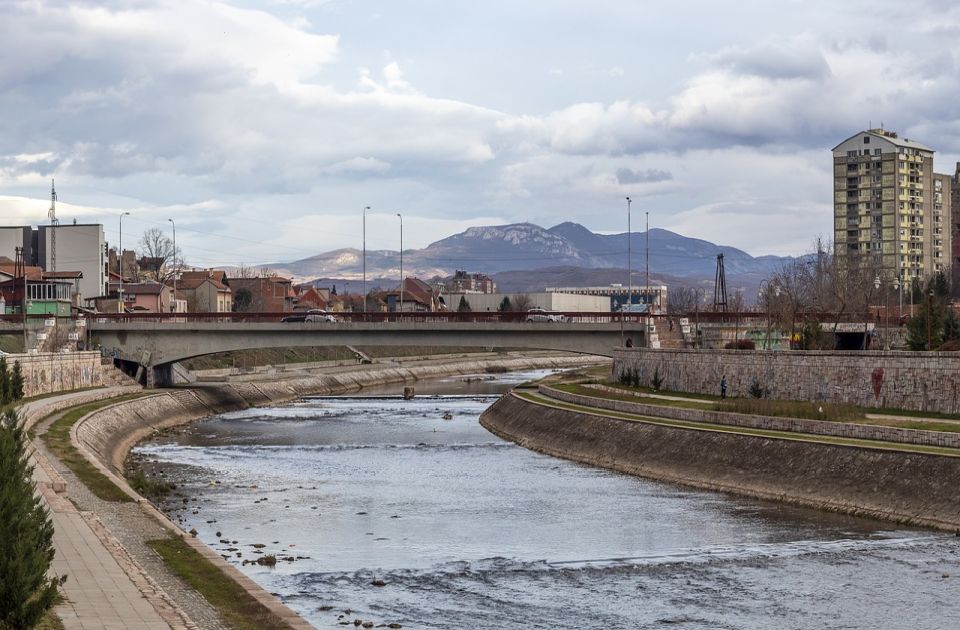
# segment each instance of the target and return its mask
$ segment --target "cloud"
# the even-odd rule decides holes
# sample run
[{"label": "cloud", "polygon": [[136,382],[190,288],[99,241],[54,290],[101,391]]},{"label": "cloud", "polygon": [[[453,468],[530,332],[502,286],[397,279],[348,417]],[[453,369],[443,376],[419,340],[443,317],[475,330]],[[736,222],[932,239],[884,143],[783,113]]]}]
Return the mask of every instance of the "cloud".
[{"label": "cloud", "polygon": [[616,178],[619,184],[625,184],[652,183],[673,180],[673,175],[668,171],[655,169],[637,170],[632,170],[628,168],[619,168],[616,172]]}]

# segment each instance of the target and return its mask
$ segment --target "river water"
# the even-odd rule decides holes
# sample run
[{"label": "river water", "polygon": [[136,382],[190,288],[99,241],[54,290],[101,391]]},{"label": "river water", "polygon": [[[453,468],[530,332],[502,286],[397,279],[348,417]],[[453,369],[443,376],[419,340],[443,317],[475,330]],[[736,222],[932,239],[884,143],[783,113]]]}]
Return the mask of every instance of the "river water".
[{"label": "river water", "polygon": [[[960,628],[960,538],[693,490],[585,466],[533,453],[489,434],[476,420],[501,392],[539,373],[499,376],[495,382],[467,383],[457,380],[417,384],[417,399],[402,401],[399,385],[354,396],[312,398],[290,405],[224,414],[189,426],[137,447],[134,456],[179,485],[162,508],[319,628],[340,627],[357,619],[412,628]],[[270,554],[280,558],[275,568],[243,563]]]}]

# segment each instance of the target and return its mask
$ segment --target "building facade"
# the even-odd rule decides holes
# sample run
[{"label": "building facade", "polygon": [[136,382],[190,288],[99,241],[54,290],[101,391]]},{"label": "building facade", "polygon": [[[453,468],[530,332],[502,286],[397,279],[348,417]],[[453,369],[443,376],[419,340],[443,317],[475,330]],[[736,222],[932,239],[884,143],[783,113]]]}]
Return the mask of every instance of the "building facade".
[{"label": "building facade", "polygon": [[[82,274],[79,283],[79,292],[83,300],[107,294],[106,260],[106,244],[102,224],[66,224],[55,227],[43,225],[35,229],[28,226],[0,226],[0,255],[15,260],[16,248],[22,248],[24,263],[41,267],[46,272],[76,271]],[[56,266],[55,270],[52,243],[54,228],[56,232]]]},{"label": "building facade", "polygon": [[934,149],[884,129],[871,129],[852,136],[833,148],[834,178],[834,243],[836,255],[842,260],[859,265],[867,265],[878,275],[888,279],[900,277],[907,281],[923,281],[938,272],[947,272],[950,266],[951,239],[950,176],[934,174]]}]

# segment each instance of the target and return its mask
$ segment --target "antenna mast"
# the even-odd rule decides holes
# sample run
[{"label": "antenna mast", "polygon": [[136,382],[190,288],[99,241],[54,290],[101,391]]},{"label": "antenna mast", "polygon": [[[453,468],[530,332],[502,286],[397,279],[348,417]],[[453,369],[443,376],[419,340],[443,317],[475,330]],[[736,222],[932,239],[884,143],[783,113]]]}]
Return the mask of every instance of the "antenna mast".
[{"label": "antenna mast", "polygon": [[51,273],[56,273],[56,228],[59,224],[59,220],[57,219],[55,206],[57,198],[54,179],[51,179],[51,205],[48,213],[48,217],[51,221],[51,236],[50,240],[51,244],[50,269]]},{"label": "antenna mast", "polygon": [[727,293],[725,277],[724,260],[724,256],[722,253],[717,255],[717,264],[715,280],[714,303],[714,310],[720,312],[727,312]]}]

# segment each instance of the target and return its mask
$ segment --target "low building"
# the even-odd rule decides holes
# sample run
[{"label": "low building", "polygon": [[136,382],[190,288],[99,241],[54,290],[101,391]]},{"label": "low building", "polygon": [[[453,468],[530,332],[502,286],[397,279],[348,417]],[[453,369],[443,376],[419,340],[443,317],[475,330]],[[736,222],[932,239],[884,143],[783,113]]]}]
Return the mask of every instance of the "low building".
[{"label": "low building", "polygon": [[571,287],[548,287],[545,291],[569,294],[607,297],[609,303],[608,310],[614,312],[622,311],[626,304],[630,304],[631,310],[649,310],[653,313],[665,313],[667,309],[667,285],[635,285],[631,288],[620,284],[613,284],[606,286]]},{"label": "low building", "polygon": [[234,291],[232,287],[227,284],[225,272],[218,270],[209,270],[190,271],[182,272],[176,282],[177,292],[185,303],[186,312],[204,313],[213,312],[230,312],[233,308]]},{"label": "low building", "polygon": [[450,311],[458,310],[461,300],[465,300],[471,311],[499,311],[505,299],[509,299],[509,311],[524,310],[536,307],[552,311],[575,312],[610,312],[610,302],[608,297],[548,291],[533,293],[495,293],[491,294],[471,293],[448,293],[444,297]]},{"label": "low building", "polygon": [[276,313],[293,311],[296,298],[291,279],[276,276],[269,277],[237,278],[227,278],[226,282],[233,291],[234,298],[237,302],[245,305],[243,310],[251,312],[263,312]]},{"label": "low building", "polygon": [[[149,282],[127,283],[122,284],[122,297],[125,312],[140,312],[163,313],[172,312],[173,295],[173,288],[157,282]],[[110,283],[110,293],[105,301],[97,300],[98,311],[105,312],[110,310],[110,302],[118,303],[121,289],[119,283]],[[98,308],[103,303],[104,309]]]},{"label": "low building", "polygon": [[403,280],[402,291],[398,289],[386,292],[384,296],[388,312],[431,312],[447,310],[447,306],[439,291],[418,278],[408,277]]}]

